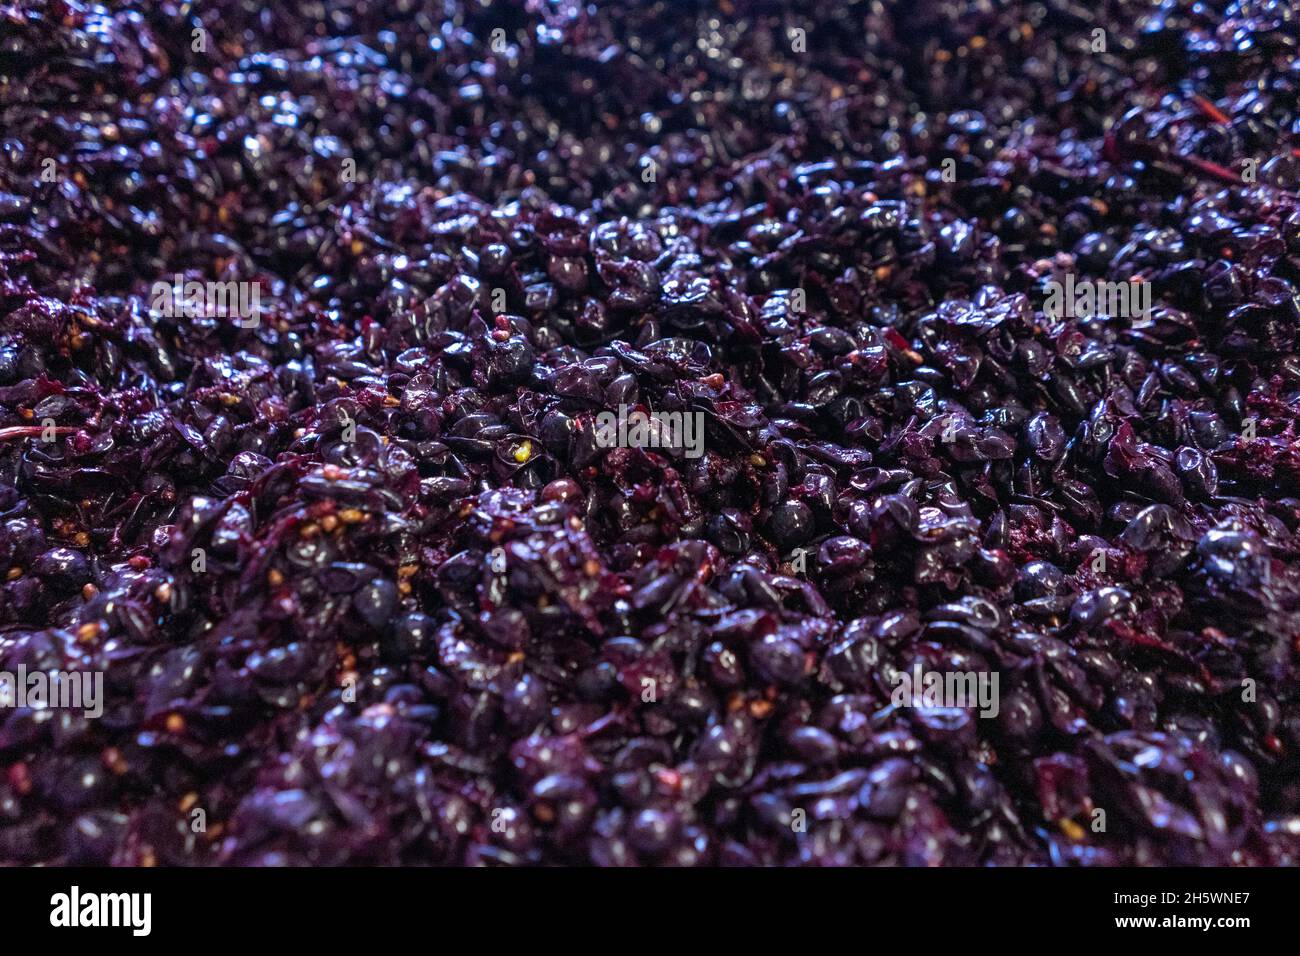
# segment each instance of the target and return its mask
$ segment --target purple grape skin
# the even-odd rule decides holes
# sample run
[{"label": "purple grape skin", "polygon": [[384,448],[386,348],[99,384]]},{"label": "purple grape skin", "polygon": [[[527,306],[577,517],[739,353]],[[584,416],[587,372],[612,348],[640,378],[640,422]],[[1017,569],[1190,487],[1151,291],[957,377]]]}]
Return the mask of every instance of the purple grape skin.
[{"label": "purple grape skin", "polygon": [[[190,15],[210,36],[204,55],[173,25],[120,7],[20,5],[9,18],[0,81],[0,666],[104,670],[105,718],[0,710],[0,864],[1291,865],[1300,862],[1298,766],[1300,259],[1298,22],[1284,2],[1199,5],[1124,0],[1043,17],[1022,3],[736,5],[734,31],[678,4],[467,6],[435,36],[373,4],[219,3]],[[259,326],[150,312],[151,284],[176,275],[258,282],[267,310]],[[891,677],[913,666],[1000,674],[1000,714],[892,706]],[[599,446],[594,416],[622,405],[702,415],[704,453]],[[1154,295],[1146,317],[1045,315],[1043,284],[1067,271],[1099,281],[1140,277]],[[1087,49],[1094,26],[1107,31],[1108,55]],[[1246,157],[1262,157],[1257,184],[1239,175]],[[790,24],[807,28],[808,50],[790,48]]]}]

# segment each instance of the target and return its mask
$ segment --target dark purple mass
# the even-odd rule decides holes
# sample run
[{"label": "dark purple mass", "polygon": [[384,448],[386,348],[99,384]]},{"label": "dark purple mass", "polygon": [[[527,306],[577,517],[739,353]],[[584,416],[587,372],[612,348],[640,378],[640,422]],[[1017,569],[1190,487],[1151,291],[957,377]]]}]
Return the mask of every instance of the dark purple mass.
[{"label": "dark purple mass", "polygon": [[[809,0],[611,0],[22,2],[0,6],[0,864],[1285,865],[1300,863],[1300,14],[1293,0]],[[33,700],[22,677],[54,672],[96,700]],[[645,428],[604,429],[601,416],[635,413]]]}]

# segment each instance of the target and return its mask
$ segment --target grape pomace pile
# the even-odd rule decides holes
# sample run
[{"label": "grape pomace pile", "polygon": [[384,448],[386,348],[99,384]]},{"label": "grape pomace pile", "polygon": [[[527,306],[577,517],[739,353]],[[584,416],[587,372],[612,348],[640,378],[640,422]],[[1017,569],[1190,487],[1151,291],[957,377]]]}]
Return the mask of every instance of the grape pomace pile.
[{"label": "grape pomace pile", "polygon": [[[1293,864],[1300,860],[1300,202],[1300,12],[1289,0],[1249,2],[663,2],[21,2],[0,7],[0,672],[99,674],[102,714],[53,705],[0,707],[0,862],[147,865],[300,863],[749,865]],[[703,451],[598,440],[597,416],[624,410],[700,417]],[[996,696],[986,708],[946,696],[964,675]],[[1048,308],[1063,286],[1120,306]]]}]

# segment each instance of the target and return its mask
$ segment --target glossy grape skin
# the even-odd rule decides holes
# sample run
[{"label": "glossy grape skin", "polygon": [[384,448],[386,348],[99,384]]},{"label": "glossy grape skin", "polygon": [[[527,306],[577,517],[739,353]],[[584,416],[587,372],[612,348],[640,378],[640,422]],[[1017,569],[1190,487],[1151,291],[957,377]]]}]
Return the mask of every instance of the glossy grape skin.
[{"label": "glossy grape skin", "polygon": [[[103,670],[106,715],[0,710],[0,863],[605,865],[1290,864],[1299,861],[1296,678],[1300,279],[1296,18],[1285,3],[930,3],[738,5],[730,14],[665,4],[458,5],[454,16],[392,17],[382,4],[218,3],[174,23],[124,8],[20,6],[7,18],[0,84],[0,666]],[[151,286],[176,276],[258,283],[266,309],[259,326],[159,312]],[[893,680],[913,668],[1000,676],[999,714],[893,704]],[[700,415],[702,449],[602,447],[595,416],[622,406]],[[1044,287],[1065,277],[1145,283],[1155,304],[1146,316],[1049,317]]]}]

